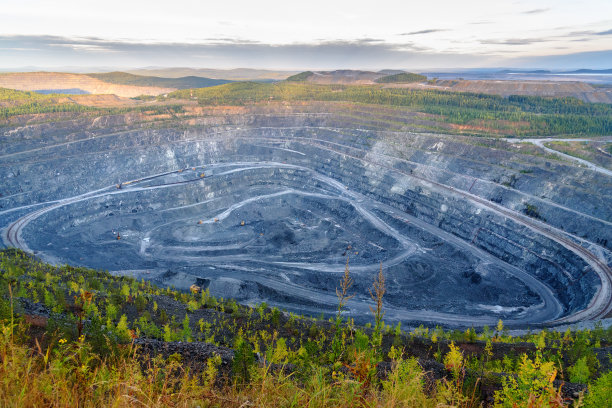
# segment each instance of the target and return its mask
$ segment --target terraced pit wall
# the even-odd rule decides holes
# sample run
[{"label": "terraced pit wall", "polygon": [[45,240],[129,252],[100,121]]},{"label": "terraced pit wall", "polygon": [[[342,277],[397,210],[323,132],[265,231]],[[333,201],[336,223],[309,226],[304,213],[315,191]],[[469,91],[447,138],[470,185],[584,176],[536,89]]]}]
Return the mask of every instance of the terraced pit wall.
[{"label": "terraced pit wall", "polygon": [[[520,222],[472,199],[477,198],[522,213],[528,203],[542,222],[571,234],[568,239],[597,249],[606,257],[612,244],[610,180],[598,174],[542,158],[478,146],[469,138],[356,129],[340,118],[314,114],[294,116],[248,116],[200,119],[198,125],[103,134],[89,140],[81,131],[55,141],[53,146],[45,147],[41,140],[29,140],[35,129],[11,133],[12,145],[2,153],[0,175],[5,182],[0,200],[0,220],[3,226],[38,207],[9,210],[27,205],[72,197],[132,180],[202,165],[203,181],[187,184],[176,195],[170,187],[145,190],[158,181],[143,185],[129,195],[107,189],[101,196],[68,204],[65,210],[47,212],[23,229],[22,234],[37,251],[59,259],[114,270],[160,268],[160,259],[143,256],[142,249],[105,241],[114,259],[89,258],[88,249],[99,237],[71,236],[70,229],[122,214],[153,214],[122,228],[131,231],[147,230],[147,218],[156,217],[161,225],[165,214],[156,203],[171,202],[173,206],[199,206],[200,202],[218,197],[226,202],[248,200],[248,190],[273,186],[296,191],[308,186],[308,192],[329,196],[355,193],[373,200],[372,213],[393,230],[419,234],[424,242],[446,232],[475,248],[527,273],[551,288],[560,304],[560,314],[547,317],[548,321],[586,308],[601,284],[591,266],[564,246]],[[255,291],[260,298],[270,296],[280,304],[296,310],[317,310],[317,303],[308,305],[306,294],[297,300],[273,285],[259,282],[255,285],[242,282],[227,294],[253,301],[247,291]],[[333,280],[316,273],[304,278],[302,267],[287,266],[292,284],[316,286],[311,279],[328,280],[320,284],[333,294]],[[239,175],[223,176],[229,167],[220,167],[219,176],[209,177],[207,168],[238,163],[275,163],[270,167],[240,168]],[[299,198],[300,205],[338,212],[345,223],[355,215],[340,204],[324,204]],[[432,309],[469,314],[468,305],[445,306],[442,292]],[[313,181],[313,173],[340,183],[348,192],[343,193]],[[356,275],[360,266],[387,259],[383,252],[370,255],[366,260],[354,255]],[[391,294],[392,306],[419,308],[403,299],[404,293]],[[442,265],[427,259],[430,270],[452,268],[452,255]],[[199,283],[227,290],[217,279],[199,277]],[[482,276],[470,271],[462,285],[477,285]],[[357,290],[366,291],[369,279],[357,276]],[[240,252],[207,252],[205,256],[240,256]],[[342,266],[345,254],[335,253],[331,262]],[[529,321],[528,316],[507,314],[511,321]],[[190,285],[196,277],[192,271],[186,273]],[[526,291],[523,298],[533,303],[533,294]],[[320,308],[334,311],[331,301]],[[188,213],[195,224],[199,213]],[[194,179],[172,179],[170,184]],[[385,252],[394,252],[391,242]],[[418,221],[433,227],[425,229]],[[174,273],[165,277],[171,282]]]}]

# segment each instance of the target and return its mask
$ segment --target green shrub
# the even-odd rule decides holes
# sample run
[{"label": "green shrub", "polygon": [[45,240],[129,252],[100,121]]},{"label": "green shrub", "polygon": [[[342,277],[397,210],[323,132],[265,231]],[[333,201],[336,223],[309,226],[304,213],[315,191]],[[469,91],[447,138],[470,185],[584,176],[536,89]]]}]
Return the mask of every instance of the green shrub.
[{"label": "green shrub", "polygon": [[117,323],[115,332],[119,339],[124,342],[128,342],[131,341],[131,333],[128,326],[127,317],[126,315],[122,315],[120,318],[118,323]]},{"label": "green shrub", "polygon": [[609,407],[612,400],[612,371],[610,371],[603,375],[588,388],[588,392],[584,401],[585,405],[585,408],[594,408]]},{"label": "green shrub", "polygon": [[569,373],[569,377],[571,382],[580,383],[586,384],[590,377],[590,373],[589,368],[587,362],[587,356],[581,358],[572,366],[568,368]]},{"label": "green shrub", "polygon": [[190,322],[189,317],[186,313],[182,323],[182,330],[180,336],[184,341],[190,342],[193,340],[192,335],[192,331],[190,327]]},{"label": "green shrub", "polygon": [[138,312],[141,313],[146,309],[148,303],[148,299],[143,295],[139,295],[141,296],[137,296],[135,300],[135,305]]},{"label": "green shrub", "polygon": [[280,323],[280,319],[281,313],[279,309],[275,307],[272,309],[271,318],[271,323],[276,326],[278,326]]},{"label": "green shrub", "polygon": [[248,341],[241,336],[237,336],[234,347],[233,372],[238,382],[248,383],[250,376],[250,370],[255,361],[252,347]]},{"label": "green shrub", "polygon": [[535,407],[552,407],[563,406],[558,402],[560,399],[560,390],[553,385],[557,372],[553,362],[541,362],[541,356],[537,355],[533,361],[525,353],[522,358],[518,368],[517,376],[511,375],[502,378],[502,391],[495,391],[495,407],[511,408],[532,406]]},{"label": "green shrub", "polygon": [[408,407],[422,407],[433,406],[432,401],[429,401],[423,390],[424,388],[424,375],[416,359],[412,358],[407,360],[400,359],[392,361],[392,369],[387,379],[382,381],[382,386],[383,390],[382,395],[383,399],[390,402],[387,406]]}]

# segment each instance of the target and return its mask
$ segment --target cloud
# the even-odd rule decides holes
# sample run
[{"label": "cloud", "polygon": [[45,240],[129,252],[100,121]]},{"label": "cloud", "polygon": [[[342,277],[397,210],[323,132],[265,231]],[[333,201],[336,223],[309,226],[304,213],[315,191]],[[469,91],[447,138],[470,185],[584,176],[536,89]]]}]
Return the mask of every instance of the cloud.
[{"label": "cloud", "polygon": [[426,30],[422,30],[405,33],[399,34],[400,35],[404,36],[417,35],[434,33],[438,32],[449,31],[448,29],[424,29]]},{"label": "cloud", "polygon": [[[376,38],[364,38],[352,41],[341,40],[306,43],[268,44],[221,37],[212,38],[196,43],[180,43],[119,41],[96,38],[45,36],[20,36],[0,35],[0,68],[21,67],[30,65],[44,67],[63,67],[67,66],[135,68],[146,66],[174,67],[179,66],[218,68],[233,68],[240,67],[282,69],[290,70],[354,68],[375,70],[389,68],[416,70],[436,67],[479,66],[490,63],[490,55],[465,54],[448,52],[436,52],[408,41],[397,43],[388,43]],[[36,52],[10,51],[9,48],[38,48]]]},{"label": "cloud", "polygon": [[572,31],[566,34],[558,36],[561,37],[573,37],[594,36],[603,36],[612,35],[612,29],[607,29],[609,30],[602,31],[586,30],[576,31]]},{"label": "cloud", "polygon": [[482,44],[506,45],[527,45],[544,42],[550,41],[550,39],[540,38],[523,38],[521,39],[504,39],[496,40],[498,39],[482,40],[479,42]]},{"label": "cloud", "polygon": [[113,49],[103,45],[91,44],[66,44],[62,43],[58,44],[54,44],[50,43],[52,44],[47,44],[51,47],[61,47],[70,48],[77,51],[94,52],[103,52],[107,53],[112,52],[118,52]]},{"label": "cloud", "polygon": [[564,69],[566,65],[580,64],[580,68],[601,68],[604,64],[609,67],[612,57],[609,51],[573,61],[571,57],[555,59],[540,59],[534,58],[506,60],[504,56],[508,57],[523,49],[517,46],[555,40],[555,37],[544,38],[484,39],[481,43],[495,45],[504,50],[493,53],[487,49],[480,53],[476,52],[467,53],[456,50],[440,52],[420,46],[418,42],[404,41],[400,43],[388,43],[375,38],[364,38],[352,41],[343,40],[280,44],[256,43],[233,38],[217,37],[195,43],[173,42],[145,42],[110,40],[94,37],[33,36],[0,35],[0,69],[21,68],[30,66],[49,70],[70,67],[78,67],[84,70],[121,70],[151,66],[161,67],[230,68],[246,67],[258,69],[305,70],[328,70],[346,68],[372,70],[389,69],[418,70],[489,67],[493,66],[518,67],[532,64],[540,67]]},{"label": "cloud", "polygon": [[534,9],[526,11],[521,12],[521,14],[530,14],[528,15],[535,14],[540,14],[546,12],[550,10],[550,8],[542,8],[538,9]]},{"label": "cloud", "polygon": [[580,31],[573,31],[561,36],[562,37],[571,37],[580,36],[591,35],[595,34],[595,32],[591,30],[584,30]]},{"label": "cloud", "polygon": [[384,42],[384,40],[375,38],[365,38],[361,39],[355,40],[352,42],[364,44],[375,43],[380,43]]},{"label": "cloud", "polygon": [[225,37],[220,37],[218,38],[207,38],[203,40],[205,43],[214,44],[257,44],[261,42],[257,41],[240,39]]}]

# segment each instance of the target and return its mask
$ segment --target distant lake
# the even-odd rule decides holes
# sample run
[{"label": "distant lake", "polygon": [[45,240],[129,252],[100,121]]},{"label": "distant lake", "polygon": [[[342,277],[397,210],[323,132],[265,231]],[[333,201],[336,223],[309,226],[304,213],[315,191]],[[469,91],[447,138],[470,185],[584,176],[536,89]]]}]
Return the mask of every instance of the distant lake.
[{"label": "distant lake", "polygon": [[68,89],[51,89],[35,90],[34,92],[42,94],[60,94],[79,95],[90,94],[90,92],[77,88],[72,88]]}]

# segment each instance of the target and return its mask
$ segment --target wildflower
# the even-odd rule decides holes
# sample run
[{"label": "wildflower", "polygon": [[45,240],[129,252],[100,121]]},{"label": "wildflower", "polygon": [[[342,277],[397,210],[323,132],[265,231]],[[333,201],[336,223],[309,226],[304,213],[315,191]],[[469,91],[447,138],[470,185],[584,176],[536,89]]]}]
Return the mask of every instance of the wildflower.
[{"label": "wildflower", "polygon": [[64,344],[68,341],[67,340],[63,338],[59,340],[59,344],[63,345]]}]

